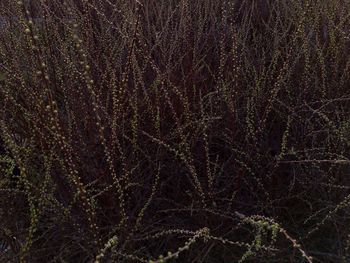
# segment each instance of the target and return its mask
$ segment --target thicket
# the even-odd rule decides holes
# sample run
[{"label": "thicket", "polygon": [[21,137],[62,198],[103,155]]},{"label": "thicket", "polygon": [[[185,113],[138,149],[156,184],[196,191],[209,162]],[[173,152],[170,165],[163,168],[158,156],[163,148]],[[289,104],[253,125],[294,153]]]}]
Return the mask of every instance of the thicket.
[{"label": "thicket", "polygon": [[350,30],[350,1],[340,0],[129,0],[55,0],[19,1],[1,0],[0,5],[0,221],[1,262],[229,262],[350,262],[350,119]]}]

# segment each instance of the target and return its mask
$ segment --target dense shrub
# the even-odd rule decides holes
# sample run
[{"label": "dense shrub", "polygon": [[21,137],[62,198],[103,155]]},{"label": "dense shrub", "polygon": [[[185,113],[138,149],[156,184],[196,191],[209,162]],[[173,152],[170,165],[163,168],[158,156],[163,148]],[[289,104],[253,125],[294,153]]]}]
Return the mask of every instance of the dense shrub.
[{"label": "dense shrub", "polygon": [[0,218],[1,262],[325,262],[349,262],[350,142],[350,60],[349,51],[350,1],[270,0],[166,0],[160,1],[80,0],[20,1],[0,1],[0,139]]}]

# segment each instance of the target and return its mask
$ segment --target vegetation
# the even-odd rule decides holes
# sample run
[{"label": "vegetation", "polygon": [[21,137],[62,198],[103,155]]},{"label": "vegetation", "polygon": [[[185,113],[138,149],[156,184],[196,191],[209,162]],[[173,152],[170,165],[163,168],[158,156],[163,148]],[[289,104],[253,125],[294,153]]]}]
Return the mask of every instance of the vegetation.
[{"label": "vegetation", "polygon": [[236,262],[315,262],[350,262],[350,88],[350,2],[342,0],[201,0],[65,0],[17,1],[1,0],[0,5],[0,211],[0,262],[205,262],[209,263]]}]

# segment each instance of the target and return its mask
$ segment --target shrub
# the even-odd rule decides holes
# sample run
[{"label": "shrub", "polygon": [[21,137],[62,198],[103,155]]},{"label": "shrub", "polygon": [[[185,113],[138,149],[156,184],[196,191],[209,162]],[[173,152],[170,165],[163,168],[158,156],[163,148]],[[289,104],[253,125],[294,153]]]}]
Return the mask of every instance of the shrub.
[{"label": "shrub", "polygon": [[49,1],[2,1],[0,14],[2,23],[0,34],[0,106],[1,147],[0,169],[0,237],[4,244],[0,258],[5,262],[307,262],[347,262],[349,258],[349,162],[350,147],[349,98],[349,3],[340,0],[328,1],[242,1],[238,0],[212,1],[164,0],[126,1],[53,0]]}]

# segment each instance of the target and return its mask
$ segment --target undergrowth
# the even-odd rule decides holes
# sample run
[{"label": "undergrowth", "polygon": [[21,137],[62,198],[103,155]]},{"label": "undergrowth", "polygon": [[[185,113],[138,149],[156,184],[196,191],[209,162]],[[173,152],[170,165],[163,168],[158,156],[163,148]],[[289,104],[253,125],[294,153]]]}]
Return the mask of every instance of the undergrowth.
[{"label": "undergrowth", "polygon": [[350,189],[350,58],[349,54],[350,2],[342,0],[325,1],[317,0],[221,0],[138,0],[63,0],[17,1],[1,0],[0,8],[0,262],[209,262],[280,262],[350,262],[350,216],[349,211]]}]

